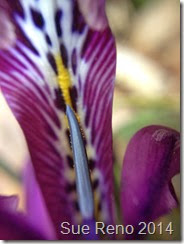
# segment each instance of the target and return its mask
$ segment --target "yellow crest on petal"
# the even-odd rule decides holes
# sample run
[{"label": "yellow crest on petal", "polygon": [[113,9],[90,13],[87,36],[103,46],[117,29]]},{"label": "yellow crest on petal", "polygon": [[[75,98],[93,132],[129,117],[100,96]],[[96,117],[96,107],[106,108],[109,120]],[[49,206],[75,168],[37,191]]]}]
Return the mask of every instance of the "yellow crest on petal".
[{"label": "yellow crest on petal", "polygon": [[59,86],[62,92],[65,103],[66,104],[71,106],[72,108],[72,103],[70,94],[69,89],[71,88],[71,84],[70,75],[67,69],[64,65],[62,59],[60,55],[59,55],[54,59],[56,59],[56,63],[58,72],[58,80]]}]

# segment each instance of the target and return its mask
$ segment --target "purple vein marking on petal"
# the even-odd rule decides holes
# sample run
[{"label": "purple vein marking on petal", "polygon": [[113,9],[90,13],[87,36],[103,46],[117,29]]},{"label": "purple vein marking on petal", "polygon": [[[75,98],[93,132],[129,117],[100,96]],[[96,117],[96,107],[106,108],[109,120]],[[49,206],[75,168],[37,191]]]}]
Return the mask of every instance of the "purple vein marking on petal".
[{"label": "purple vein marking on petal", "polygon": [[[21,104],[20,100],[16,100],[16,104],[19,104],[21,106],[27,107],[26,110],[27,111],[29,111],[29,109],[31,106],[34,112],[30,111],[29,114],[30,115],[25,115],[27,116],[31,115],[32,114],[34,115],[36,113],[38,117],[37,116],[37,121],[40,125],[40,127],[43,123],[41,122],[46,120],[45,119],[43,115],[43,112],[38,109],[37,106],[35,106],[31,100],[30,102],[28,97],[26,100],[26,105]],[[47,122],[45,123],[44,124],[44,125],[48,132],[51,137],[55,140],[59,139],[58,138],[55,133],[54,131],[48,122]],[[22,93],[19,97],[19,99],[25,100],[23,99],[25,99]],[[13,95],[10,89],[8,92],[10,96],[11,94]]]},{"label": "purple vein marking on petal", "polygon": [[81,78],[79,73],[78,80],[78,89],[80,92],[81,94],[82,87]]},{"label": "purple vein marking on petal", "polygon": [[[107,37],[106,35],[102,35],[102,39],[101,37],[100,42],[96,43],[96,47],[94,52],[93,50],[93,54],[92,52],[90,59],[91,57],[92,62],[94,65],[93,69],[94,69],[96,68],[94,67],[99,65],[98,61],[97,61],[99,56],[100,56],[102,49],[103,51],[104,45],[105,43],[106,45]],[[87,100],[88,102],[88,97],[91,92],[91,85],[92,87],[91,80],[87,78],[86,78],[87,81],[86,82],[84,90],[84,102],[85,104]],[[88,74],[89,77],[90,73],[90,71]]]},{"label": "purple vein marking on petal", "polygon": [[[59,122],[56,118],[56,114],[55,117],[53,111],[49,110],[48,106],[45,105],[48,105],[48,101],[46,96],[43,93],[39,87],[35,82],[34,80],[33,80],[25,74],[24,73],[24,77],[27,82],[29,85],[29,91],[26,90],[28,89],[24,89],[24,93],[23,94],[20,90],[18,93],[20,96],[24,97],[28,96],[27,98],[29,101],[36,102],[35,100],[35,96],[36,94],[37,102],[43,109],[44,110],[49,114],[51,112],[55,119],[54,121],[56,122],[57,126],[59,126]],[[9,89],[13,89],[11,90],[17,89],[18,91],[19,87],[21,90],[21,85],[24,85],[26,88],[25,83],[24,83],[15,76],[15,74],[9,74],[9,78],[13,79],[11,80],[16,80],[19,82],[11,85],[13,86],[9,86],[8,84],[3,85],[9,87]],[[45,101],[41,101],[40,99],[40,96],[38,96],[38,93],[41,94],[41,99],[43,96],[44,100]],[[32,87],[36,88],[34,89],[33,91]],[[36,93],[35,94],[35,89],[36,89]],[[31,99],[34,98],[34,100]],[[47,102],[47,104],[44,103]],[[32,94],[32,98],[31,96]]]},{"label": "purple vein marking on petal", "polygon": [[[104,74],[106,74],[110,66],[111,68],[112,64],[112,60],[116,59],[115,58],[114,54],[111,50],[113,46],[113,42],[109,42],[106,47],[102,50],[101,54],[97,61],[97,62],[102,65],[95,65],[95,62],[91,64],[91,71],[88,78],[90,79],[94,79],[95,76],[95,80],[100,80],[103,78]],[[94,86],[94,90],[96,90],[97,91],[99,86],[98,83],[99,82],[94,82],[93,81],[94,85],[92,84],[92,88]],[[92,92],[89,96],[89,103],[93,101],[93,94]],[[106,62],[102,62],[105,60],[106,60]]]},{"label": "purple vein marking on petal", "polygon": [[[20,67],[16,65],[16,68],[12,62],[9,61],[12,59],[6,57],[5,56],[1,54],[2,59],[1,59],[0,63],[2,68],[4,67],[5,71],[7,68],[7,72],[9,71],[10,67],[17,71],[19,74],[22,73],[22,77],[24,77],[25,78],[28,83],[29,81],[29,86],[31,89],[31,86],[35,87],[37,92],[34,91],[34,92],[37,96],[39,92],[46,102],[46,99],[48,104],[48,99],[44,94],[42,90],[40,88],[36,83],[31,77],[30,78],[26,72],[25,74],[25,69],[20,69]],[[54,119],[54,120],[58,127],[59,125],[60,127],[60,122],[59,122],[57,117],[54,113],[53,110],[49,110],[53,113],[52,114],[51,118]],[[19,81],[20,84],[22,82],[14,75],[9,74],[9,77],[13,77],[12,78]],[[46,110],[48,107],[49,106],[45,106],[44,102],[42,105]],[[31,90],[29,90],[28,98],[31,94]],[[16,88],[16,85],[13,81],[12,84],[14,83],[14,85],[12,86],[12,90],[15,85]],[[39,103],[41,102],[40,100]],[[4,59],[5,58],[5,61]]]},{"label": "purple vein marking on petal", "polygon": [[[26,61],[30,64],[34,71],[36,71],[38,75],[39,75],[41,79],[45,79],[44,78],[42,73],[35,64],[29,57],[25,52],[25,50],[24,50],[25,48],[23,48],[22,44],[18,42],[17,45],[16,50],[17,48],[18,54],[19,52],[21,56],[25,59],[26,59]],[[20,60],[20,57],[19,58]]]},{"label": "purple vein marking on petal", "polygon": [[[32,51],[34,54],[35,55],[39,57],[40,55],[39,51],[37,50],[35,46],[33,46],[33,45],[29,39],[24,33],[25,32],[21,31],[20,38],[17,40],[24,43],[28,49]],[[20,28],[21,30],[21,27]]]},{"label": "purple vein marking on petal", "polygon": [[63,14],[61,9],[57,9],[56,13],[55,14],[55,20],[56,30],[58,37],[62,37],[62,33],[61,22],[62,16]]},{"label": "purple vein marking on petal", "polygon": [[74,168],[74,164],[73,159],[71,156],[67,156],[68,167],[69,166],[72,170]]},{"label": "purple vein marking on petal", "polygon": [[50,46],[48,47],[52,47],[52,42],[48,34],[46,32],[45,35],[45,39],[46,43]]},{"label": "purple vein marking on petal", "polygon": [[[106,209],[107,215],[102,210],[102,215],[105,221],[113,221],[113,205],[112,201],[113,197],[112,174],[112,152],[111,148],[112,144],[111,126],[112,104],[112,95],[114,86],[115,60],[116,56],[114,40],[109,29],[108,28],[102,32],[87,31],[88,33],[82,49],[82,59],[88,66],[86,77],[81,77],[84,79],[83,84],[83,95],[82,97],[83,107],[86,111],[84,121],[86,127],[90,128],[90,138],[88,138],[88,142],[95,150],[95,165],[99,174],[100,182],[99,186],[100,194],[100,201],[102,197],[105,199],[102,209]],[[108,167],[103,168],[106,166],[108,161]],[[104,191],[106,188],[106,194]],[[105,150],[106,154],[103,153]],[[102,175],[100,173],[103,172]]]},{"label": "purple vein marking on petal", "polygon": [[68,53],[66,48],[64,44],[62,42],[60,45],[60,52],[64,66],[66,67],[64,68],[68,68]]},{"label": "purple vein marking on petal", "polygon": [[32,19],[36,27],[40,28],[38,29],[43,29],[44,27],[44,23],[45,25],[43,17],[41,13],[41,12],[38,11],[38,10],[31,8],[30,7],[30,11]]},{"label": "purple vein marking on petal", "polygon": [[[31,91],[28,93],[26,89],[23,94],[20,90],[19,92],[19,87],[21,90],[21,85],[16,84],[12,85],[8,85],[8,84],[7,82],[6,84],[6,80],[2,79],[2,81],[5,81],[5,82],[2,86],[7,92],[8,90],[10,94],[16,89],[17,96],[18,94],[20,98],[25,98],[28,102],[29,100],[31,104],[36,102],[43,108],[43,112],[45,110],[46,113],[50,114],[50,119],[51,117],[53,121],[54,121],[58,128],[61,128],[61,125],[56,115],[55,113],[54,115],[54,111],[50,110],[50,113],[48,110],[49,108],[45,106],[45,104],[40,103],[39,99],[37,102],[34,98],[34,100],[31,100],[30,94],[31,96]],[[18,79],[12,75],[12,79],[13,78],[18,81]],[[33,84],[35,84],[34,82]],[[11,78],[11,75],[10,76]]]},{"label": "purple vein marking on petal", "polygon": [[25,17],[24,10],[20,2],[20,0],[16,0],[14,1],[15,3],[13,5],[13,9],[17,15],[18,14],[23,20]]},{"label": "purple vein marking on petal", "polygon": [[71,56],[72,64],[72,68],[74,75],[76,75],[77,65],[77,54],[76,53],[77,51],[75,47],[74,50],[72,52],[72,58]]},{"label": "purple vein marking on petal", "polygon": [[[109,132],[107,131],[111,130],[111,126],[110,124],[108,128],[106,124],[107,120],[111,120],[112,114],[108,113],[110,114],[107,113],[110,108],[111,110],[111,102],[106,108],[107,111],[104,111],[103,115],[102,116],[101,121],[99,125],[97,124],[96,132],[94,133],[98,133],[98,135],[96,139],[92,139],[96,141],[94,142],[97,142],[96,146],[97,150],[97,152],[104,151],[100,148],[104,145],[103,144],[99,138],[104,137],[104,142],[106,142],[107,144],[108,140],[106,140],[111,138]],[[100,129],[103,128],[105,129]]]},{"label": "purple vein marking on petal", "polygon": [[[112,65],[108,70],[102,78],[101,76],[101,83],[97,88],[96,92],[93,99],[93,106],[96,108],[100,108],[97,110],[99,114],[100,113],[101,113],[100,101],[102,101],[100,94],[103,94],[103,98],[104,96],[104,92],[107,93],[107,98],[109,98],[108,94],[110,94],[113,89],[112,84],[106,82],[107,78],[111,76],[113,74],[114,68]],[[90,114],[93,119],[92,126],[94,129],[95,121],[97,118],[98,120],[98,115],[94,116],[94,112],[93,111],[93,115],[89,109],[87,112],[90,120]],[[104,108],[106,107],[104,102]]]},{"label": "purple vein marking on petal", "polygon": [[[88,61],[90,57],[92,52],[95,48],[97,43],[99,42],[100,38],[100,36],[98,32],[94,32],[90,30],[89,30],[87,34],[86,40],[85,41],[83,45],[83,48],[81,54],[81,58],[83,58],[87,61]],[[90,42],[90,46],[89,44]]]},{"label": "purple vein marking on petal", "polygon": [[72,17],[73,15],[72,26],[72,32],[77,32],[81,33],[83,32],[86,25],[84,21],[84,19],[82,15],[80,13],[77,2],[76,0],[73,5],[73,12]]},{"label": "purple vein marking on petal", "polygon": [[69,91],[72,103],[73,108],[76,113],[77,113],[77,108],[76,104],[78,97],[77,90],[75,86],[74,86],[70,88]]},{"label": "purple vein marking on petal", "polygon": [[2,55],[6,61],[12,64],[13,68],[13,69],[15,68],[16,70],[16,67],[20,69],[18,70],[27,69],[26,65],[22,62],[14,55],[10,52],[6,52],[3,56],[3,53],[1,53],[1,57]]},{"label": "purple vein marking on petal", "polygon": [[10,21],[13,23],[15,32],[17,37],[17,42],[18,40],[24,43],[32,52],[38,56],[39,56],[39,54],[35,47],[34,47],[30,41],[25,35],[25,34],[21,29],[18,23],[19,22],[18,20],[24,21],[23,20],[25,19],[25,15],[24,10],[19,0],[11,1],[6,1],[2,0],[0,6],[2,12],[3,10],[6,14],[7,12],[7,20],[4,21]]},{"label": "purple vein marking on petal", "polygon": [[[37,139],[39,142],[41,149],[40,147],[40,151],[44,157],[44,150],[45,152],[50,151],[50,154],[48,153],[47,157],[52,159],[52,161],[56,161],[57,159],[61,159],[61,157],[60,153],[56,148],[53,142],[54,141],[51,141],[46,138],[47,137],[46,135],[44,139],[44,135],[41,136],[43,137],[44,141],[40,139],[37,136]],[[56,165],[57,166],[59,167],[58,170],[61,167],[59,161]],[[53,164],[52,165],[54,168],[55,166],[54,164]],[[41,150],[43,150],[43,154],[42,152]]]},{"label": "purple vein marking on petal", "polygon": [[[103,85],[105,85],[105,87],[101,87],[102,95],[103,93],[102,97],[97,97],[95,102],[94,103],[95,108],[99,108],[98,109],[96,112],[96,117],[95,117],[93,112],[92,119],[93,117],[92,126],[91,124],[93,133],[97,132],[95,127],[99,125],[100,121],[102,118],[101,116],[108,114],[108,110],[111,109],[111,103],[110,106],[107,106],[110,92],[111,92],[112,88],[108,83]],[[95,137],[92,139],[92,143],[94,143]],[[113,70],[110,70],[110,72],[113,72]]]},{"label": "purple vein marking on petal", "polygon": [[47,58],[49,62],[49,63],[54,71],[57,76],[58,74],[58,70],[56,62],[54,57],[51,52],[48,52],[47,54]]},{"label": "purple vein marking on petal", "polygon": [[26,66],[25,66],[19,62],[19,64],[15,57],[11,58],[11,54],[10,56],[9,53],[3,54],[2,52],[1,54],[1,59],[2,57],[1,64],[2,68],[4,68],[8,70],[6,71],[10,70],[14,70],[20,73],[21,75],[22,73],[22,68],[25,68],[26,70]]},{"label": "purple vein marking on petal", "polygon": [[[43,79],[43,75],[42,77],[41,72],[38,72],[38,68],[29,61],[31,60],[27,60],[27,58],[23,56],[22,56],[21,52],[17,51],[16,51],[12,49],[8,52],[5,53],[1,52],[1,56],[4,60],[2,63],[4,62],[5,67],[7,67],[7,71],[17,69],[20,74],[25,73],[28,69],[29,67],[29,71],[33,73],[31,74],[34,76],[37,74],[39,75],[41,79]],[[22,66],[24,66],[24,69],[22,69]],[[9,64],[8,66],[5,65]],[[18,65],[19,63],[20,65],[20,66]],[[37,73],[35,73],[36,70]]]},{"label": "purple vein marking on petal", "polygon": [[39,52],[28,37],[22,28],[18,23],[19,23],[19,16],[15,15],[14,20],[13,22],[15,23],[17,34],[17,42],[24,43],[24,44],[27,48],[33,52],[33,54],[39,57],[40,56]]},{"label": "purple vein marking on petal", "polygon": [[59,109],[64,112],[65,112],[66,108],[65,99],[64,101],[63,95],[60,88],[56,88],[55,90],[55,94],[56,98],[55,97],[54,103],[58,109]]}]

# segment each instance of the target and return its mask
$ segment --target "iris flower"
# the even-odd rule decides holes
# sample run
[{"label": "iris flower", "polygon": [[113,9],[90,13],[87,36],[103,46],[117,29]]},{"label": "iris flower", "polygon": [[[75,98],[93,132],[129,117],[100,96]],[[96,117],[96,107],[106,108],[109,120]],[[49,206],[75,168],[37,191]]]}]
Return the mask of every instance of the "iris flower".
[{"label": "iris flower", "polygon": [[[116,62],[116,51],[114,38],[109,27],[105,11],[105,0],[0,0],[0,87],[25,136],[31,159],[26,168],[24,176],[24,183],[26,191],[26,213],[20,213],[17,209],[18,200],[16,196],[0,196],[0,239],[9,240],[37,240],[117,238],[116,236],[104,235],[96,235],[94,231],[94,225],[96,221],[104,222],[106,226],[116,224],[113,181],[112,136],[111,120],[112,116],[112,104]],[[131,224],[137,228],[138,222],[143,221],[152,221],[172,210],[178,203],[171,181],[172,177],[179,172],[179,133],[169,128],[161,126],[148,126],[135,134],[129,144],[126,151],[122,170],[121,193],[122,224]],[[67,235],[61,233],[61,225],[64,221],[74,225],[88,223],[93,231],[88,235],[75,235],[71,233]],[[135,233],[130,238],[138,238]],[[127,238],[121,234],[120,239]]]}]

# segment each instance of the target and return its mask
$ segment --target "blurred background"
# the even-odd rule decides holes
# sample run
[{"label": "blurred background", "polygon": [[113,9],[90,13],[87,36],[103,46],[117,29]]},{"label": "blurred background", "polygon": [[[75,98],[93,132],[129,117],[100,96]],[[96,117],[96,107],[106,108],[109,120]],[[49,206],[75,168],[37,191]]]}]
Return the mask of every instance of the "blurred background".
[{"label": "blurred background", "polygon": [[[106,10],[112,30],[115,36],[117,45],[117,67],[113,109],[113,136],[115,164],[114,169],[117,206],[119,206],[119,191],[120,175],[123,157],[127,144],[134,133],[141,128],[147,125],[154,124],[158,124],[171,127],[179,131],[180,127],[180,2],[177,0],[107,0]],[[0,190],[0,194],[8,195],[13,194],[19,194],[20,198],[19,208],[22,209],[24,205],[24,200],[21,182],[21,176],[24,163],[27,157],[27,149],[24,137],[20,128],[8,107],[1,93],[0,94],[0,177],[1,181]],[[174,228],[174,233],[170,235],[166,233],[149,236],[146,239],[175,240],[180,238],[180,210],[178,207],[170,214],[161,218],[156,222],[162,221],[167,224],[172,220]],[[180,176],[174,176],[173,183],[178,197],[180,200]]]},{"label": "blurred background", "polygon": [[[180,131],[180,2],[176,0],[107,0],[107,12],[112,30],[115,36],[117,45],[117,69],[114,98],[113,111],[113,131],[115,164],[114,168],[116,187],[115,185],[117,203],[119,203],[119,190],[120,176],[123,156],[128,142],[135,132],[146,125],[157,124],[168,126]],[[178,207],[169,215],[159,219],[157,223],[161,221],[166,224],[172,221],[175,230],[172,236],[165,233],[162,235],[148,235],[146,239],[175,240],[180,238],[180,211]],[[177,196],[180,200],[180,175],[173,177],[173,182]]]}]

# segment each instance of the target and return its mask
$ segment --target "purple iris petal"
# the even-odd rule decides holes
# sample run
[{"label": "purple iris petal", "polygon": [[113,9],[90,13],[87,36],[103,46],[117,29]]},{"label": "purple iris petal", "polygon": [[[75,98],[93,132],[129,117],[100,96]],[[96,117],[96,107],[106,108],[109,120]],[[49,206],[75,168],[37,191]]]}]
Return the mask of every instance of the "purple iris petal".
[{"label": "purple iris petal", "polygon": [[[84,1],[80,0],[44,1],[2,0],[0,4],[0,24],[3,28],[0,32],[0,86],[11,108],[24,132],[33,164],[36,180],[31,168],[26,177],[27,217],[11,212],[16,206],[15,198],[0,198],[0,239],[65,239],[71,239],[76,237],[68,235],[60,235],[60,223],[66,221],[72,224],[81,224],[82,220],[78,205],[78,200],[76,192],[76,184],[68,128],[65,115],[66,105],[70,105],[76,113],[83,135],[88,157],[94,196],[95,210],[95,219],[103,221],[107,224],[112,224],[114,220],[113,202],[112,137],[111,119],[112,115],[112,103],[116,58],[116,53],[114,39],[109,28],[105,12],[105,0]],[[179,172],[179,135],[176,131],[160,126],[152,126],[143,129],[134,136],[129,145],[125,156],[122,174],[122,199],[123,219],[125,224],[132,224],[136,228],[140,220],[148,222],[155,219],[168,212],[178,204],[171,181],[172,177]],[[86,222],[93,228],[88,239],[95,239],[93,219]],[[40,223],[35,223],[35,219],[39,219]],[[54,225],[55,232],[51,230]],[[5,205],[7,201],[7,210]]]},{"label": "purple iris petal", "polygon": [[56,234],[54,229],[53,228],[52,223],[48,214],[42,194],[40,190],[40,188],[35,178],[34,170],[30,161],[26,165],[24,172],[24,178],[23,176],[24,182],[25,192],[26,210],[26,214],[28,219],[37,229],[41,231],[51,240],[56,240]]},{"label": "purple iris petal", "polygon": [[3,240],[47,240],[46,236],[45,236],[32,225],[28,222],[26,217],[22,215],[17,213],[13,213],[12,211],[6,211],[0,210],[0,239]]},{"label": "purple iris petal", "polygon": [[[50,1],[27,1],[21,0],[9,1],[1,0],[0,11],[4,14],[3,20],[11,25],[2,35],[2,45],[0,42],[0,85],[9,105],[21,126],[25,135],[36,175],[41,190],[49,213],[59,238],[67,238],[59,233],[58,227],[63,220],[72,223],[81,223],[81,216],[79,212],[75,187],[75,176],[73,168],[73,162],[68,133],[68,127],[65,117],[66,104],[71,105],[77,113],[84,136],[88,156],[95,199],[95,217],[107,223],[113,223],[113,200],[112,149],[112,130],[111,126],[112,108],[112,100],[114,83],[116,56],[115,43],[111,32],[107,24],[105,15],[103,13],[104,23],[103,28],[95,30],[91,26],[91,21],[86,18],[86,5],[81,9],[76,0]],[[104,13],[104,0],[98,4],[93,5],[94,12],[101,18],[99,12]],[[5,45],[6,40],[10,40],[7,44]],[[69,86],[67,80],[69,75]],[[75,56],[71,55],[75,52]]]},{"label": "purple iris petal", "polygon": [[[138,224],[142,221],[148,222],[154,220],[163,215],[168,213],[177,206],[178,202],[170,179],[179,172],[179,167],[180,163],[179,158],[179,133],[176,131],[166,127],[160,126],[149,126],[142,129],[135,134],[129,143],[126,151],[123,164],[121,186],[121,204],[123,221],[125,225],[131,224],[136,228],[135,235],[139,229]],[[140,236],[131,235],[129,238],[139,238]]]},{"label": "purple iris petal", "polygon": [[[36,219],[31,225],[31,221],[26,216],[22,214],[17,211],[18,201],[18,197],[13,195],[11,196],[0,196],[0,239],[3,240],[53,240],[45,233],[44,235],[43,230],[36,229]],[[37,222],[41,223],[40,222],[40,219],[37,218]],[[39,206],[34,206],[35,209]]]}]

